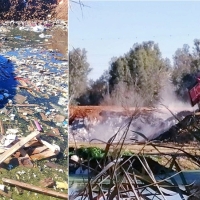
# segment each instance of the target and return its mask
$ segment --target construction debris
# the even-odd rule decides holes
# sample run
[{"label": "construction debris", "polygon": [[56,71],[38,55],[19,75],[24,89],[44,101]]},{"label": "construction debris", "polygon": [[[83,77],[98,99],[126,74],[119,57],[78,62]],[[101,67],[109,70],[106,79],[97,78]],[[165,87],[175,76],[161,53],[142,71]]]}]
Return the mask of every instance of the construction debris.
[{"label": "construction debris", "polygon": [[34,1],[30,0],[19,1],[13,0],[9,0],[11,1],[1,2],[0,7],[0,18],[4,20],[33,20],[33,19],[37,20],[41,20],[51,18],[56,18],[63,19],[67,20],[67,13],[68,1],[66,0],[62,0],[61,2],[57,0],[47,0],[49,1],[37,0]]},{"label": "construction debris", "polygon": [[[9,149],[6,141],[4,144],[5,145],[0,147],[2,153],[3,150],[4,152],[4,153],[0,155],[0,164],[3,162],[10,156],[18,151],[21,153],[19,154],[23,157],[18,157],[19,163],[20,164],[26,166],[33,167],[31,160],[39,160],[50,157],[55,156],[60,152],[60,148],[59,146],[54,144],[52,145],[49,143],[43,140],[38,137],[40,133],[39,131],[34,131],[26,137],[24,138],[19,138],[13,137],[12,144],[14,140],[15,141],[18,141],[13,145]],[[44,146],[35,147],[29,146],[29,148],[24,149],[24,145],[31,141],[31,140],[36,137],[37,137],[38,142]],[[9,146],[11,143],[12,142],[9,142]],[[11,136],[9,135],[8,135],[9,137]]]}]

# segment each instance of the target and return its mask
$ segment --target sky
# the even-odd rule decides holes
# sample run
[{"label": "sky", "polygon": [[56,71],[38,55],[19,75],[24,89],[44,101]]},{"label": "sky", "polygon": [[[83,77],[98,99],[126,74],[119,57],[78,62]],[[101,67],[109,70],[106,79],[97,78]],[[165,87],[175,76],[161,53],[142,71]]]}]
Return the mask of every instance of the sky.
[{"label": "sky", "polygon": [[184,44],[188,44],[192,52],[194,38],[195,39],[200,39],[200,1],[119,1],[83,1],[80,1],[85,5],[80,8],[80,5],[72,2],[70,2],[69,15],[69,50],[76,48],[85,48],[87,52],[87,59],[92,70],[88,78],[95,80],[101,76],[105,70],[109,69],[110,58],[122,56],[129,51],[133,44],[151,40],[158,44],[163,58],[169,58],[172,62],[173,55],[178,48],[182,48]]}]

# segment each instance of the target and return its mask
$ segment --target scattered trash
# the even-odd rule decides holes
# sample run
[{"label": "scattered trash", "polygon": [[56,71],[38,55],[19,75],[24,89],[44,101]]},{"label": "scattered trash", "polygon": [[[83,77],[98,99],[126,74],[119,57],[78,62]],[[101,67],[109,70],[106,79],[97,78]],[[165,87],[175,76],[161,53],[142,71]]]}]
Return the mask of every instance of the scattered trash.
[{"label": "scattered trash", "polygon": [[[67,157],[64,153],[67,146],[67,141],[68,128],[67,130],[68,112],[67,106],[68,100],[68,69],[67,52],[66,48],[61,52],[51,44],[55,39],[54,29],[66,32],[67,28],[67,23],[60,20],[47,20],[38,21],[2,21],[0,28],[0,41],[1,45],[0,66],[0,118],[0,161],[1,167],[5,169],[0,177],[12,177],[20,182],[30,183],[39,186],[42,180],[47,182],[43,186],[50,187],[54,187],[53,192],[58,192],[51,195],[59,193],[57,197],[62,196],[61,191],[67,189],[60,189],[55,187],[56,180],[61,182],[65,180],[67,176]],[[25,195],[29,199],[35,198],[42,199],[47,194],[44,192],[35,193],[37,189],[33,192],[29,192],[20,185],[15,185],[15,189],[9,191],[9,193],[0,190],[0,195],[14,199],[20,198],[21,200]],[[54,42],[60,44],[60,38]],[[66,199],[67,194],[64,194],[63,199]],[[54,177],[52,181],[47,177]],[[54,167],[44,167],[48,165]],[[63,163],[61,165],[55,162]]]},{"label": "scattered trash", "polygon": [[41,187],[36,186],[26,183],[20,182],[15,180],[4,178],[2,179],[3,183],[9,184],[11,185],[20,187],[27,190],[36,192],[44,194],[51,196],[57,197],[61,199],[68,199],[68,195],[63,193],[58,192],[51,190]]},{"label": "scattered trash", "polygon": [[56,188],[61,189],[67,189],[68,187],[68,186],[67,182],[58,182],[57,180],[56,184]]}]

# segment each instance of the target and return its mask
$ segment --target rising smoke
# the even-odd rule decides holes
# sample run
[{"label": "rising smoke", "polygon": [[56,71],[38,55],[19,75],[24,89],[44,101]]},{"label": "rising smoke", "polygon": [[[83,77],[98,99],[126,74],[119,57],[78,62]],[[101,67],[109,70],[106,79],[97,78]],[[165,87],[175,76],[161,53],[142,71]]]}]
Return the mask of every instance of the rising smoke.
[{"label": "rising smoke", "polygon": [[[165,82],[161,90],[160,95],[160,100],[154,109],[147,113],[140,112],[135,115],[127,135],[126,141],[131,142],[135,141],[144,142],[145,140],[141,135],[136,133],[137,132],[141,133],[150,140],[151,140],[157,137],[161,134],[168,130],[179,121],[172,115],[176,115],[181,112],[186,111],[182,115],[178,115],[180,121],[185,117],[185,114],[192,113],[197,109],[197,106],[193,107],[187,102],[182,101],[177,98],[173,85],[169,82]],[[114,134],[118,132],[118,134],[116,138],[116,142],[120,140],[126,129],[126,126],[130,119],[130,116],[125,116],[118,114],[114,115],[108,112],[103,122],[93,121],[87,121],[87,123],[82,122],[82,128],[78,130],[74,130],[76,140],[82,140],[89,141],[94,139],[101,140],[107,142]],[[134,105],[138,107],[139,100],[139,96],[134,96],[134,90],[128,91],[121,83],[119,90],[113,97],[115,101],[119,100],[120,95],[118,93],[122,91],[121,96],[126,94],[133,95]],[[123,106],[127,109],[129,105],[133,106],[130,101],[132,99],[126,98],[127,102],[123,101],[118,101],[117,106]],[[116,105],[116,101],[112,103]],[[120,104],[120,102],[124,104]]]}]

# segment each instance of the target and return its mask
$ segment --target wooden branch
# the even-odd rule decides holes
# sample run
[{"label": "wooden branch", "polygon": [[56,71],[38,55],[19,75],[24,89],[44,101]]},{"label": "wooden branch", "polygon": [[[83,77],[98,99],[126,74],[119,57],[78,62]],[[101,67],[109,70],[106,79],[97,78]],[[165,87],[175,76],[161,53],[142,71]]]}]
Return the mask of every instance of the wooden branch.
[{"label": "wooden branch", "polygon": [[35,185],[25,183],[10,179],[4,178],[2,178],[2,180],[3,182],[14,186],[18,186],[22,188],[27,190],[36,192],[47,195],[55,197],[62,199],[68,199],[68,195],[63,193],[57,192],[49,189],[43,188],[37,186],[33,186]]}]

